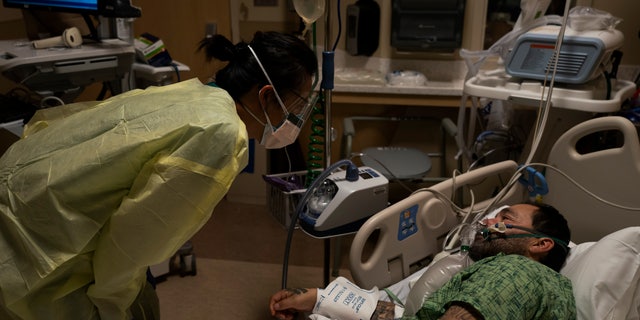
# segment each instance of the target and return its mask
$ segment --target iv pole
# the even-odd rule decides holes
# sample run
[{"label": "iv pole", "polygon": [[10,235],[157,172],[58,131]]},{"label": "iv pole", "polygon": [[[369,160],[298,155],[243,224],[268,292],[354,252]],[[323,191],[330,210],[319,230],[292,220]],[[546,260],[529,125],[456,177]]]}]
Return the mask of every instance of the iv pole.
[{"label": "iv pole", "polygon": [[[325,30],[324,49],[322,56],[322,74],[321,89],[324,93],[325,105],[325,136],[324,140],[325,144],[324,150],[325,168],[329,168],[331,164],[331,134],[332,130],[331,119],[332,90],[334,86],[334,52],[329,50],[331,47],[331,1],[326,1],[325,14]],[[325,286],[329,284],[330,274],[331,239],[328,238],[324,240],[324,256],[323,277]]]}]

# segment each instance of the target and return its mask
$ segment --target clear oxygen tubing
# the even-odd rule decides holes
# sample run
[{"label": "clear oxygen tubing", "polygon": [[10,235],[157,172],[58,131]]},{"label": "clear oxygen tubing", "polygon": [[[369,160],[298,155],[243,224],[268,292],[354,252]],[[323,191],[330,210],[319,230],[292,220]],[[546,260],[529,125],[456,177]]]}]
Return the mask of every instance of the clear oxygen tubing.
[{"label": "clear oxygen tubing", "polygon": [[[571,2],[567,0],[563,17],[559,17],[554,15],[544,16],[523,27],[508,33],[500,39],[493,45],[488,50],[476,52],[461,50],[460,55],[464,58],[468,68],[468,72],[465,78],[465,82],[477,74],[480,67],[486,58],[492,55],[497,55],[504,61],[517,38],[524,33],[534,28],[552,23],[560,24],[561,28],[555,46],[554,57],[558,57],[564,36]],[[475,224],[491,210],[492,210],[518,180],[521,175],[522,170],[529,166],[540,143],[551,106],[551,100],[555,78],[558,59],[554,59],[554,66],[549,89],[546,93],[546,103],[545,100],[545,90],[542,90],[539,109],[537,113],[537,117],[534,127],[534,135],[531,150],[523,166],[514,174],[510,180],[498,193],[490,204],[486,209],[476,215],[470,223]],[[458,134],[456,137],[459,149],[458,156],[463,155],[468,157],[470,153],[469,147],[464,140],[463,134]],[[466,99],[464,95],[460,107],[458,122],[458,129],[463,131],[464,125],[465,107]],[[546,76],[542,87],[546,89]],[[459,231],[456,231],[454,238],[459,237]],[[471,58],[477,58],[476,62],[472,62]],[[469,131],[469,136],[472,137],[472,131]],[[474,118],[470,118],[470,123],[474,121]],[[546,71],[548,76],[549,70]],[[468,141],[472,141],[471,137]],[[475,103],[473,107],[475,109]]]},{"label": "clear oxygen tubing", "polygon": [[337,169],[343,166],[356,166],[349,160],[343,159],[336,162],[320,173],[320,174],[311,184],[307,189],[300,200],[298,202],[294,214],[291,218],[286,240],[284,258],[282,273],[282,289],[286,289],[287,285],[288,263],[289,259],[291,243],[294,231],[299,217],[304,211],[304,209],[309,199],[316,189],[323,183],[325,179]]},{"label": "clear oxygen tubing", "polygon": [[[558,24],[562,23],[562,17],[555,15],[547,15],[534,20],[518,29],[514,29],[505,35],[492,45],[489,49],[478,51],[473,51],[465,49],[461,49],[459,54],[464,60],[467,67],[467,73],[464,79],[465,83],[472,78],[477,75],[481,67],[488,57],[498,57],[505,61],[512,47],[519,36],[532,29],[541,26],[551,24]],[[459,109],[457,124],[459,132],[455,138],[459,150],[456,157],[464,156],[471,160],[469,149],[473,140],[473,135],[475,131],[475,122],[477,115],[476,110],[479,106],[479,102],[477,97],[471,97],[463,92]],[[466,140],[464,132],[466,117],[466,103],[471,98],[472,105],[469,118],[469,129]]]},{"label": "clear oxygen tubing", "polygon": [[534,155],[538,148],[544,132],[545,125],[548,121],[548,117],[551,107],[551,101],[555,80],[557,70],[557,66],[563,41],[569,14],[569,12],[571,1],[566,1],[564,15],[562,19],[561,26],[556,42],[553,56],[554,63],[548,90],[545,103],[545,90],[550,69],[546,71],[545,79],[543,83],[541,95],[540,104],[531,150],[525,162],[525,165],[530,163],[532,160]]},{"label": "clear oxygen tubing", "polygon": [[600,197],[587,189],[565,173],[559,169],[551,165],[543,163],[529,163],[531,164],[524,165],[517,169],[505,186],[498,193],[493,199],[491,203],[487,206],[485,210],[479,211],[470,223],[475,224],[477,223],[491,210],[497,207],[497,203],[502,199],[518,180],[521,175],[521,172],[527,169],[527,167],[543,167],[552,170],[556,172],[573,184],[583,192],[596,200],[613,207],[629,211],[633,211],[640,212],[640,207],[630,207],[618,204]]},{"label": "clear oxygen tubing", "polygon": [[[569,246],[567,242],[555,237],[538,231],[533,229],[502,222],[498,222],[492,225],[488,225],[484,228],[481,229],[476,227],[475,230],[481,234],[483,239],[489,241],[493,240],[492,235],[497,234],[502,234],[499,238],[507,239],[510,238],[531,238],[529,237],[538,238],[549,238],[562,247],[565,252],[568,252]],[[507,229],[518,229],[523,231],[530,232],[525,234],[511,234],[509,235],[505,234]]]},{"label": "clear oxygen tubing", "polygon": [[[485,210],[477,210],[473,209],[475,205],[475,199],[473,191],[470,191],[471,203],[467,209],[460,208],[455,202],[446,195],[439,191],[432,188],[421,188],[414,191],[411,195],[422,192],[430,192],[439,200],[445,203],[449,204],[451,210],[456,213],[456,215],[463,217],[460,224],[459,224],[450,230],[445,237],[442,247],[442,252],[435,257],[432,263],[447,255],[452,251],[459,247],[458,243],[465,236],[461,235],[461,230],[474,225],[470,221],[469,223],[470,217],[480,216],[484,215]],[[455,175],[454,173],[451,196],[455,196]]]},{"label": "clear oxygen tubing", "polygon": [[[553,72],[551,76],[551,80],[547,94],[545,103],[545,90],[542,90],[539,109],[537,114],[537,118],[535,124],[533,140],[531,150],[523,166],[515,173],[507,184],[496,196],[491,204],[487,209],[493,208],[495,205],[519,179],[523,170],[530,165],[534,155],[539,146],[544,131],[544,127],[548,119],[548,115],[550,111],[553,88],[555,80],[557,65],[559,59],[554,59]],[[560,21],[561,27],[555,46],[554,57],[558,57],[559,55],[566,27],[570,5],[570,1],[566,2],[564,14]],[[481,218],[480,214],[474,220],[475,223]],[[543,84],[543,88],[546,88],[546,76]],[[547,70],[547,77],[549,73],[549,70]],[[590,194],[595,197],[593,193]]]},{"label": "clear oxygen tubing", "polygon": [[[459,241],[464,241],[464,236],[463,231],[465,227],[472,227],[478,224],[483,217],[488,213],[497,208],[499,203],[513,186],[517,183],[521,173],[529,167],[543,167],[555,171],[588,195],[596,200],[613,207],[629,211],[640,212],[640,207],[632,207],[621,205],[600,197],[586,188],[562,171],[551,165],[543,163],[531,163],[518,168],[504,186],[493,199],[485,209],[473,209],[475,202],[473,191],[471,194],[471,203],[468,210],[463,209],[459,207],[445,195],[435,190],[426,188],[417,190],[413,193],[422,192],[431,192],[440,200],[446,203],[450,204],[452,210],[463,217],[460,224],[451,229],[447,234],[443,242],[443,251],[445,255],[458,247]],[[434,261],[442,256],[442,255],[435,257]]]}]

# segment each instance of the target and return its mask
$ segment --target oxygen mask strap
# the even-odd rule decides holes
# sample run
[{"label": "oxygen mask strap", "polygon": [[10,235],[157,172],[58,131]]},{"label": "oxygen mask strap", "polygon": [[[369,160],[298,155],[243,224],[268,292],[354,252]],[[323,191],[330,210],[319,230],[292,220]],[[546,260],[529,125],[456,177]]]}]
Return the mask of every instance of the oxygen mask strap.
[{"label": "oxygen mask strap", "polygon": [[[517,226],[510,224],[506,224],[503,222],[499,222],[495,224],[485,228],[480,231],[483,239],[489,241],[492,239],[523,238],[529,237],[538,238],[549,238],[561,246],[566,250],[568,249],[568,244],[564,241],[552,236],[541,233],[529,228]],[[508,229],[517,229],[529,232],[531,232],[527,234],[510,234],[508,235],[504,233]]]}]

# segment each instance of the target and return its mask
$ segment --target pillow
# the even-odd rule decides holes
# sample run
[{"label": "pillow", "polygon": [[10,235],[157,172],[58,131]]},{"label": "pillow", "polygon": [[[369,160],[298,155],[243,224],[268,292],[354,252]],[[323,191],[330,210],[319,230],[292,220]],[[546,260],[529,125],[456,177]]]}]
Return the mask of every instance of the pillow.
[{"label": "pillow", "polygon": [[596,320],[613,319],[638,319],[640,310],[640,257],[640,227],[629,227],[610,234],[598,241],[580,244],[572,248],[561,273],[571,280],[576,301],[578,319],[592,319]]}]

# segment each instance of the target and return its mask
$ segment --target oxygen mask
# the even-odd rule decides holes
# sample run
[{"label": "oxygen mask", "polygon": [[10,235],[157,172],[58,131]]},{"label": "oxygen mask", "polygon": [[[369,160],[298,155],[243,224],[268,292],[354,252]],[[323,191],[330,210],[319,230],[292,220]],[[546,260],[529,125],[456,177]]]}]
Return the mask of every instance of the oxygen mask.
[{"label": "oxygen mask", "polygon": [[[485,226],[479,230],[481,237],[486,241],[490,241],[493,239],[525,238],[549,238],[559,245],[566,249],[568,248],[568,243],[555,237],[548,235],[530,228],[515,225],[511,224],[507,224],[503,222],[499,222],[486,226]],[[527,233],[514,233],[506,234],[507,229],[515,229],[524,231]]]},{"label": "oxygen mask", "polygon": [[[487,226],[483,226],[482,224],[478,224],[477,227],[477,232],[481,235],[484,240],[491,240],[491,234],[494,233],[505,234],[506,230],[508,229],[507,225],[503,222],[497,222],[497,223]],[[505,237],[507,236],[503,236],[501,237]]]}]

